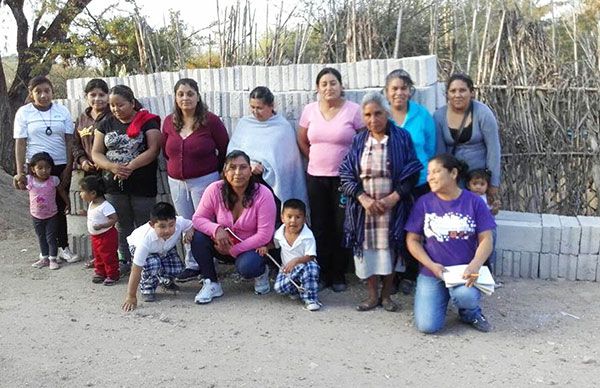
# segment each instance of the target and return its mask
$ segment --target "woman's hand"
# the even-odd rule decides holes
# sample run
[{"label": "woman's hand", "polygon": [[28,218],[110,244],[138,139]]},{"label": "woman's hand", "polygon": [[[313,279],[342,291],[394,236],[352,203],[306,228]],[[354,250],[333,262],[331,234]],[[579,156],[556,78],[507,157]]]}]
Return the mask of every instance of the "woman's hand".
[{"label": "woman's hand", "polygon": [[215,233],[215,239],[214,237],[215,245],[215,249],[220,253],[224,255],[230,255],[231,243],[229,239],[229,235],[223,227],[218,227]]},{"label": "woman's hand", "polygon": [[433,263],[429,266],[429,270],[438,278],[443,280],[443,273],[447,271],[446,270],[444,266],[438,263],[432,262]]},{"label": "woman's hand", "polygon": [[91,172],[96,171],[97,167],[95,164],[90,161],[87,159],[80,163],[82,170],[84,170],[86,172]]},{"label": "woman's hand", "polygon": [[184,233],[183,239],[182,239],[184,244],[192,243],[190,242],[192,241],[194,234],[194,228],[190,228],[189,230]]},{"label": "woman's hand", "polygon": [[262,164],[263,163],[252,161],[251,162],[251,170],[253,175],[262,175],[264,172],[264,168]]},{"label": "woman's hand", "polygon": [[401,198],[399,194],[395,191],[380,200],[379,200],[387,210],[390,210],[395,207],[398,202],[399,202]]},{"label": "woman's hand", "polygon": [[122,180],[126,180],[130,176],[133,171],[133,170],[128,164],[124,164],[114,163],[111,166],[110,171],[114,174],[115,178]]},{"label": "woman's hand", "polygon": [[268,250],[267,246],[261,246],[263,247],[256,248],[256,252],[262,257],[264,257],[267,253],[268,255]]},{"label": "woman's hand", "polygon": [[369,215],[376,215],[383,214],[386,210],[384,205],[379,201],[375,200],[366,194],[364,193],[358,197],[359,204],[360,203]]},{"label": "woman's hand", "polygon": [[464,272],[463,275],[463,279],[466,279],[466,287],[472,287],[477,280],[479,276],[479,271],[481,266],[476,263],[471,262],[467,267]]},{"label": "woman's hand", "polygon": [[27,180],[25,174],[16,174],[13,178],[13,185],[15,189],[22,190],[26,190]]}]

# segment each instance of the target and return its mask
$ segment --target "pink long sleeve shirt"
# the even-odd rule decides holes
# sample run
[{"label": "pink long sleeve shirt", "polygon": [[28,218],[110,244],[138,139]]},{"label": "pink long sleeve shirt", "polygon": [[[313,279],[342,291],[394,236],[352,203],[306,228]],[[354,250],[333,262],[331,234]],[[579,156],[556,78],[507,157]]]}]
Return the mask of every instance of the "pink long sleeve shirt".
[{"label": "pink long sleeve shirt", "polygon": [[226,206],[221,195],[221,188],[224,181],[218,181],[209,185],[204,192],[192,220],[195,229],[213,238],[219,226],[230,228],[243,241],[234,245],[230,251],[231,256],[236,257],[241,253],[267,245],[272,239],[274,233],[276,210],[273,195],[267,187],[260,185],[251,206],[243,210],[239,218],[234,222],[232,213]]}]

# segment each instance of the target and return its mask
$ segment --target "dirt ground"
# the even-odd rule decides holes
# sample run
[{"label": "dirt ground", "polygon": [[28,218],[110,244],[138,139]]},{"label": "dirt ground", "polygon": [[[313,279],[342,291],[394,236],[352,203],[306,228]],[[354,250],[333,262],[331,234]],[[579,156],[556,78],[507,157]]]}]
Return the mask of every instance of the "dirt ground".
[{"label": "dirt ground", "polygon": [[600,285],[596,283],[502,279],[506,286],[484,300],[484,312],[495,327],[493,332],[484,335],[458,322],[455,311],[449,311],[446,329],[438,335],[419,335],[412,323],[412,297],[395,296],[402,306],[400,313],[389,313],[380,309],[361,313],[354,310],[355,303],[363,297],[364,287],[353,276],[349,292],[340,294],[325,290],[320,296],[326,307],[318,312],[304,311],[299,303],[274,294],[259,296],[252,294],[252,282],[237,282],[230,276],[223,284],[225,295],[206,306],[195,305],[192,299],[201,286],[196,282],[184,284],[178,295],[159,293],[159,301],[152,304],[141,303],[135,312],[125,313],[120,310],[126,287],[123,281],[112,287],[91,284],[92,271],[83,269],[82,263],[66,265],[58,271],[38,270],[29,266],[39,254],[27,214],[27,197],[10,189],[10,177],[2,175],[0,179],[0,374],[0,387],[109,387],[170,386],[227,387],[352,386],[376,387],[420,386],[439,387],[484,384],[491,387],[556,386],[592,387],[600,385]]}]

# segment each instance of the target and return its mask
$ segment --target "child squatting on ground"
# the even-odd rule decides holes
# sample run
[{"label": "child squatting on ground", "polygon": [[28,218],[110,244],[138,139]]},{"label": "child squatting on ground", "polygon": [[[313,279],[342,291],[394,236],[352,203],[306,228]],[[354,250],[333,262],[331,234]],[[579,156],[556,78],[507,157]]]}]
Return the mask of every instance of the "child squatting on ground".
[{"label": "child squatting on ground", "polygon": [[105,199],[105,185],[103,179],[99,176],[91,175],[83,178],[79,183],[80,193],[81,199],[89,204],[87,212],[87,226],[91,239],[92,250],[94,259],[94,275],[92,279],[92,283],[102,283],[106,286],[110,286],[117,282],[120,277],[118,255],[118,233],[115,225],[118,220],[115,208]]},{"label": "child squatting on ground", "polygon": [[[281,218],[282,224],[274,234],[274,243],[276,248],[281,248],[281,255],[282,265],[275,281],[274,288],[277,293],[289,295],[293,299],[301,298],[307,310],[312,311],[320,310],[321,304],[318,298],[319,277],[320,269],[316,261],[316,243],[313,233],[305,223],[306,207],[300,199],[289,199],[283,203]],[[267,253],[267,247],[261,247],[256,250],[262,257]],[[298,290],[294,282],[302,288]]]},{"label": "child squatting on ground", "polygon": [[135,229],[127,239],[133,258],[133,263],[128,285],[126,298],[122,306],[123,311],[131,311],[137,307],[136,293],[139,285],[144,302],[152,302],[156,300],[155,292],[159,282],[165,289],[176,291],[178,288],[172,279],[183,270],[183,265],[178,253],[176,246],[183,233],[184,244],[190,242],[193,236],[193,228],[192,221],[176,216],[176,211],[171,204],[164,202],[159,202],[152,209],[149,222]]},{"label": "child squatting on ground", "polygon": [[50,175],[54,164],[52,157],[46,152],[41,152],[33,155],[29,161],[29,173],[27,176],[27,183],[26,187],[29,192],[30,206],[30,210],[36,235],[37,235],[40,248],[40,253],[39,260],[31,265],[36,268],[42,268],[48,266],[52,271],[60,268],[57,256],[58,252],[57,235],[58,229],[56,195],[58,193],[66,204],[65,213],[68,213],[70,209],[70,201],[68,196],[61,186],[59,177]]}]

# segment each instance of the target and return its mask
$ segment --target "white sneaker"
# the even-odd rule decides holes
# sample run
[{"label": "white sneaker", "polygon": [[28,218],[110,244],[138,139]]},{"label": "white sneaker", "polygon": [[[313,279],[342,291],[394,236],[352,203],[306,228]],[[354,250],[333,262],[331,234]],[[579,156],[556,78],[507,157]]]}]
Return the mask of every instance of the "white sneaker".
[{"label": "white sneaker", "polygon": [[69,263],[74,263],[80,261],[80,259],[78,255],[71,252],[70,247],[65,247],[67,248],[58,248],[58,258],[59,258]]},{"label": "white sneaker", "polygon": [[255,292],[256,294],[261,295],[266,294],[270,292],[269,272],[269,268],[266,264],[265,267],[265,272],[261,275],[260,276],[255,278],[255,282],[254,286]]},{"label": "white sneaker", "polygon": [[307,302],[305,305],[305,309],[309,311],[316,311],[320,309],[321,307],[320,303],[316,302]]},{"label": "white sneaker", "polygon": [[219,282],[212,283],[210,279],[204,279],[204,284],[201,290],[197,294],[195,298],[195,303],[200,304],[206,304],[211,302],[213,298],[219,297],[223,295],[223,291],[221,286]]}]

